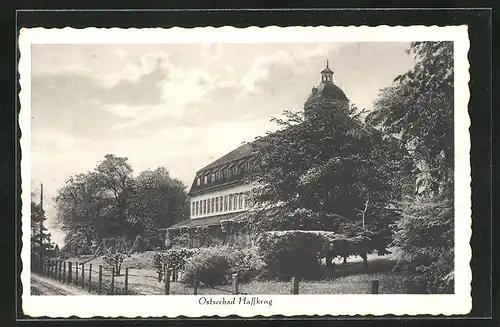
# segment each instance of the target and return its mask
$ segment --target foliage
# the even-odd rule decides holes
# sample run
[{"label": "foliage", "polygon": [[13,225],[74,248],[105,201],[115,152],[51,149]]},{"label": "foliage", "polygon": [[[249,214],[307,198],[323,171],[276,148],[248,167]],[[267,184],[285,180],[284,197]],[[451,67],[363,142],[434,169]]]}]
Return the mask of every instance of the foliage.
[{"label": "foliage", "polygon": [[31,204],[31,235],[32,255],[40,257],[40,255],[44,255],[42,253],[50,247],[51,241],[51,234],[47,232],[47,228],[43,225],[46,220],[45,212],[42,208],[40,204],[37,204],[32,201]]},{"label": "foliage", "polygon": [[410,279],[413,283],[422,285],[425,291],[432,293],[453,291],[454,259],[454,214],[453,203],[446,194],[435,196],[424,196],[408,199],[401,203],[402,211],[402,218],[397,222],[394,245],[399,247],[410,257],[411,263],[408,268],[411,274]]},{"label": "foliage", "polygon": [[266,272],[271,277],[275,277],[286,280],[292,277],[311,279],[316,279],[321,276],[321,266],[319,260],[323,251],[324,242],[318,234],[314,232],[290,231],[282,232],[269,232],[261,234],[257,241],[258,252],[266,265]]},{"label": "foliage", "polygon": [[299,278],[316,279],[322,276],[321,265],[319,260],[322,258],[330,258],[354,255],[364,256],[377,248],[379,242],[377,233],[366,231],[353,232],[351,236],[328,231],[316,231],[288,230],[286,231],[273,231],[262,233],[257,240],[258,253],[266,265],[267,274],[271,277],[277,277],[281,279],[287,279],[294,276]]},{"label": "foliage", "polygon": [[367,121],[372,125],[380,127],[385,133],[399,136],[401,144],[408,149],[417,163],[426,170],[419,174],[427,174],[426,182],[430,183],[429,187],[436,193],[442,187],[452,188],[454,158],[453,143],[454,134],[453,123],[454,93],[453,42],[449,41],[441,42],[413,42],[407,52],[415,56],[416,64],[414,68],[407,72],[396,77],[393,85],[383,90],[375,104],[375,110],[367,117]]},{"label": "foliage", "polygon": [[137,235],[131,249],[130,253],[142,253],[146,251],[148,246],[146,242],[142,236],[141,235]]},{"label": "foliage", "polygon": [[252,178],[257,185],[252,191],[250,200],[255,205],[250,215],[250,222],[253,228],[260,231],[297,229],[304,230],[315,230],[346,231],[353,230],[359,225],[372,229],[385,230],[385,234],[391,234],[387,227],[398,218],[391,204],[400,198],[402,191],[401,175],[395,175],[402,169],[409,169],[404,159],[404,154],[392,139],[384,139],[381,133],[365,125],[361,119],[361,113],[356,107],[326,100],[315,102],[308,110],[307,114],[285,112],[285,119],[275,119],[282,129],[258,139],[254,143],[261,157],[263,173]]},{"label": "foliage", "polygon": [[228,273],[231,269],[232,261],[230,248],[226,247],[210,247],[201,249],[186,261],[182,278],[183,282],[188,285],[194,285],[195,279],[208,287],[224,284],[228,281]]},{"label": "foliage", "polygon": [[247,282],[259,276],[265,265],[255,248],[240,248],[225,245],[205,248],[201,248],[192,256],[186,262],[183,273],[183,282],[189,285],[193,285],[195,277],[206,286],[213,286],[226,283],[232,276],[232,274],[237,273],[241,282]]},{"label": "foliage", "polygon": [[132,210],[134,222],[145,239],[149,240],[152,247],[163,246],[164,234],[162,230],[189,217],[189,200],[185,191],[185,185],[179,180],[171,177],[168,171],[165,168],[161,167],[153,171],[148,170],[141,173],[135,180]]},{"label": "foliage", "polygon": [[181,271],[186,266],[186,261],[198,251],[197,249],[177,248],[173,248],[165,251],[156,251],[153,258],[153,262],[158,274],[158,281],[161,282],[166,267],[174,269]]},{"label": "foliage", "polygon": [[116,276],[120,276],[121,272],[121,268],[124,260],[126,257],[126,255],[122,253],[109,253],[104,255],[103,259],[106,264],[109,268],[113,268]]},{"label": "foliage", "polygon": [[425,291],[433,293],[452,292],[454,275],[453,246],[454,224],[453,226],[454,131],[453,126],[454,88],[453,42],[412,42],[408,51],[416,60],[416,66],[406,73],[396,77],[392,86],[383,89],[375,105],[375,109],[367,118],[368,123],[381,129],[385,134],[397,136],[401,145],[407,150],[411,159],[416,167],[412,172],[413,178],[412,182],[416,195],[397,204],[397,208],[401,214],[394,226],[394,244],[401,247],[406,255],[412,258],[408,267],[411,281],[420,284]]},{"label": "foliage", "polygon": [[262,272],[265,267],[265,263],[261,258],[256,248],[254,246],[249,248],[236,248],[230,256],[231,262],[231,267],[229,270],[230,273],[237,273],[241,282],[248,282],[258,277]]},{"label": "foliage", "polygon": [[166,168],[159,168],[154,171],[144,171],[135,179],[132,174],[133,170],[126,157],[119,157],[109,154],[92,171],[71,177],[63,187],[59,190],[56,198],[57,214],[57,222],[66,235],[65,243],[69,245],[79,253],[91,253],[97,255],[100,250],[102,254],[102,240],[113,238],[124,238],[130,242],[140,235],[143,240],[142,245],[151,248],[163,245],[163,237],[161,229],[167,227],[187,217],[188,204],[184,186],[179,180],[171,178]]}]

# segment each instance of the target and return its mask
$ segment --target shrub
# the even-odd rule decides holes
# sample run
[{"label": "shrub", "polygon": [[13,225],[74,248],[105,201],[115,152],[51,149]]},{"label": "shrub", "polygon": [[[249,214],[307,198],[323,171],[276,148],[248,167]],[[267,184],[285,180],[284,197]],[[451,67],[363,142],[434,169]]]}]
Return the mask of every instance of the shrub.
[{"label": "shrub", "polygon": [[186,260],[199,251],[197,249],[177,248],[173,248],[165,251],[156,251],[153,258],[153,264],[157,270],[158,276],[158,281],[161,282],[164,272],[165,268],[168,267],[179,271],[183,269],[186,263]]},{"label": "shrub", "polygon": [[124,260],[126,257],[126,255],[122,253],[109,253],[105,255],[104,255],[103,259],[106,264],[109,268],[114,268],[115,275],[118,276],[120,275],[122,264]]},{"label": "shrub", "polygon": [[280,279],[288,279],[293,276],[301,278],[314,279],[322,276],[321,266],[319,259],[326,257],[332,258],[338,256],[359,255],[363,256],[367,253],[373,251],[373,242],[369,232],[363,232],[362,234],[350,237],[327,231],[312,231],[290,230],[288,231],[275,231],[263,233],[257,241],[258,251],[266,265],[266,272],[269,277],[276,277]]},{"label": "shrub", "polygon": [[318,233],[301,231],[281,231],[277,232],[268,232],[261,234],[257,241],[258,252],[266,265],[266,272],[271,277],[276,277],[280,279],[288,279],[294,276],[301,278],[317,278],[321,275],[320,255],[324,247],[324,241]]},{"label": "shrub", "polygon": [[231,256],[231,266],[230,273],[238,273],[241,282],[247,282],[258,277],[262,272],[265,267],[265,264],[260,257],[256,248],[253,247],[244,249],[236,250],[234,252]]},{"label": "shrub", "polygon": [[182,281],[186,284],[191,286],[194,285],[195,276],[198,281],[209,287],[226,283],[229,271],[232,263],[231,254],[226,246],[224,247],[211,247],[202,249],[187,260],[184,270]]}]

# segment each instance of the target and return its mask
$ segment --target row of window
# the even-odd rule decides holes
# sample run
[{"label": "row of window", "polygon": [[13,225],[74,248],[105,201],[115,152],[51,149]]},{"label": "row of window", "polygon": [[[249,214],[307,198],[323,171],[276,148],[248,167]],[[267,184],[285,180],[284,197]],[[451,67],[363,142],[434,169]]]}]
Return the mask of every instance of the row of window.
[{"label": "row of window", "polygon": [[197,178],[196,183],[197,186],[204,184],[212,183],[218,180],[240,174],[240,173],[248,171],[252,172],[256,172],[258,170],[257,166],[255,162],[250,163],[248,162],[242,162],[244,163],[228,165],[224,168],[221,168],[213,172],[204,175]]},{"label": "row of window", "polygon": [[223,196],[219,196],[207,199],[196,201],[191,202],[191,216],[195,216],[206,215],[214,213],[222,213],[235,210],[246,209],[247,205],[246,197],[244,193],[237,193]]}]

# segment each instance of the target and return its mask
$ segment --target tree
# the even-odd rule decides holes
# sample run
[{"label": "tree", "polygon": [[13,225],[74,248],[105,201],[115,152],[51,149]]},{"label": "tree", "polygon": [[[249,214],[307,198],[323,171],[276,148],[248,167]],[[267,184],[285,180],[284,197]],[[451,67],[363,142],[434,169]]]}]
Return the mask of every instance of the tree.
[{"label": "tree", "polygon": [[413,42],[407,52],[414,55],[417,61],[415,67],[409,71],[396,77],[392,86],[383,89],[375,105],[375,110],[367,116],[367,122],[371,125],[380,127],[387,134],[398,136],[402,145],[411,153],[415,161],[421,168],[419,180],[429,183],[429,190],[435,193],[444,192],[444,187],[451,191],[453,184],[454,150],[454,132],[453,117],[454,99],[453,42]]},{"label": "tree", "polygon": [[45,212],[40,205],[32,201],[31,204],[31,236],[32,252],[32,256],[35,257],[41,258],[51,243],[51,235],[48,231],[44,224],[46,220]]},{"label": "tree", "polygon": [[[382,134],[374,129],[365,126],[360,117],[362,112],[354,106],[349,106],[342,102],[325,99],[312,105],[305,116],[300,113],[285,112],[285,119],[274,119],[282,127],[278,131],[257,139],[254,143],[261,156],[263,173],[252,178],[256,185],[250,199],[256,207],[251,216],[251,223],[254,228],[262,230],[285,230],[290,229],[313,230],[331,230],[350,236],[358,235],[364,230],[388,234],[388,227],[397,217],[390,204],[401,196],[401,183],[397,182],[395,166],[399,168],[404,160],[404,154],[391,139],[383,139]],[[390,240],[387,234],[381,238],[377,248],[383,250]]]},{"label": "tree", "polygon": [[126,158],[108,154],[92,171],[74,176],[69,179],[64,187],[59,189],[56,199],[58,223],[66,234],[65,241],[67,245],[66,249],[74,249],[74,254],[91,253],[97,255],[105,250],[102,246],[103,240],[115,238],[123,238],[129,241],[133,240],[140,234],[143,238],[145,243],[152,243],[157,246],[161,246],[164,236],[160,230],[186,218],[188,213],[189,204],[184,185],[178,180],[171,178],[166,168],[159,168],[154,171],[145,171],[136,178],[132,176],[133,170]]},{"label": "tree", "polygon": [[397,76],[392,85],[382,91],[376,103],[375,109],[367,118],[369,124],[379,127],[384,133],[397,136],[401,144],[408,152],[416,168],[413,172],[413,188],[417,192],[397,205],[401,215],[395,226],[394,244],[400,247],[410,259],[409,269],[411,281],[421,284],[427,293],[450,292],[453,287],[453,239],[454,235],[453,188],[454,168],[453,115],[454,97],[453,42],[413,42],[407,52],[416,58],[416,66],[406,73]]},{"label": "tree", "polygon": [[161,167],[153,171],[149,170],[143,172],[136,178],[133,201],[133,211],[134,221],[144,238],[153,246],[161,246],[165,235],[161,230],[183,220],[188,219],[189,200],[185,191],[186,187],[180,180],[171,177],[167,169],[163,167]]}]

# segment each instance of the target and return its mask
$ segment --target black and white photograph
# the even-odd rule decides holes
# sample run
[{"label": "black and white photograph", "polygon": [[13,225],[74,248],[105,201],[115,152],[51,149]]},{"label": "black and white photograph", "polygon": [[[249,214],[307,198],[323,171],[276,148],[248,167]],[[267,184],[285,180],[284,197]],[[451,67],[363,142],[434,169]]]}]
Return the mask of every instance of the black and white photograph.
[{"label": "black and white photograph", "polygon": [[[21,118],[23,162],[23,301],[35,315],[80,315],[156,315],[165,316],[312,314],[354,314],[466,313],[470,308],[470,184],[468,117],[467,28],[457,27],[314,28],[222,29],[109,31],[27,29],[21,32]],[[117,305],[103,308],[102,300],[115,295]],[[156,308],[150,295],[160,296],[166,304]],[[49,306],[52,300],[62,304],[57,310]],[[359,300],[375,305],[360,308]]]}]

